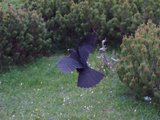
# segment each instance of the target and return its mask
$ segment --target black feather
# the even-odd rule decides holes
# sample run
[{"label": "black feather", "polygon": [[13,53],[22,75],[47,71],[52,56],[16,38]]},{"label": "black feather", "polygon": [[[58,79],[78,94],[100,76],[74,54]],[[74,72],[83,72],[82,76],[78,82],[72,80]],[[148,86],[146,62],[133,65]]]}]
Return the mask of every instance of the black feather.
[{"label": "black feather", "polygon": [[99,83],[103,78],[104,76],[105,75],[95,70],[88,67],[87,67],[83,69],[80,69],[78,70],[79,74],[77,86],[81,87],[86,88],[92,87]]},{"label": "black feather", "polygon": [[87,60],[89,56],[89,54],[94,52],[94,47],[96,42],[96,38],[90,34],[89,34],[85,36],[81,41],[78,47],[78,52],[80,56],[80,61],[81,59],[82,64],[86,64]]},{"label": "black feather", "polygon": [[95,86],[97,84],[103,79],[104,75],[104,74],[101,73],[88,67],[87,62],[87,60],[89,56],[89,54],[94,52],[94,48],[96,40],[96,38],[89,34],[90,35],[86,35],[81,41],[78,47],[78,50],[76,51],[73,49],[69,49],[70,56],[68,57],[64,57],[59,60],[56,64],[60,71],[67,73],[75,70],[76,68],[79,73],[78,81],[77,86],[80,87],[87,88]]},{"label": "black feather", "polygon": [[65,72],[63,73],[68,73],[74,71],[75,71],[76,68],[84,68],[80,63],[73,59],[69,57],[64,57],[60,59],[56,64],[60,71]]}]

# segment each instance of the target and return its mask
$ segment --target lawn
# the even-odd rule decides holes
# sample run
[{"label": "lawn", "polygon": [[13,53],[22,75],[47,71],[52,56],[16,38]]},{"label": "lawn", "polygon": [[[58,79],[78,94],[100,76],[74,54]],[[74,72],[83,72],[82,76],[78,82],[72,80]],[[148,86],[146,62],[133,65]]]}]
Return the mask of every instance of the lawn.
[{"label": "lawn", "polygon": [[[153,102],[145,101],[139,101],[134,98],[132,93],[118,78],[115,73],[107,73],[107,69],[105,72],[105,76],[110,75],[108,78],[104,78],[97,86],[91,89],[84,88],[80,88],[76,86],[77,82],[78,73],[75,72],[67,74],[60,72],[57,68],[55,64],[63,55],[56,56],[47,58],[45,57],[38,59],[33,63],[20,66],[14,66],[5,71],[0,72],[0,111],[0,118],[3,120],[21,120],[19,119],[30,120],[40,119],[49,120],[85,120],[92,120],[90,119],[100,120],[156,120],[160,119],[160,116],[158,116],[158,108],[154,107]],[[101,53],[95,52],[95,54],[91,54],[88,61],[88,64],[95,69],[100,68],[100,61],[95,57]]]}]

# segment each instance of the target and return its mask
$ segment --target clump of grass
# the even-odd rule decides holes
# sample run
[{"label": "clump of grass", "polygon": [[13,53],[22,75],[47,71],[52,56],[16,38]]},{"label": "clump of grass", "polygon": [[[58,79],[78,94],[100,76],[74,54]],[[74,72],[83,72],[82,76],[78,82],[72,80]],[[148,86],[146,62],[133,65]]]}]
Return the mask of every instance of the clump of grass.
[{"label": "clump of grass", "polygon": [[[92,119],[99,120],[103,120],[110,119],[108,120],[117,119],[136,119],[140,120],[144,119],[147,120],[153,119],[157,120],[160,119],[160,116],[158,116],[158,109],[153,106],[153,104],[147,101],[139,101],[135,99],[130,91],[119,79],[108,72],[110,75],[107,80],[105,77],[97,86],[91,89],[84,88],[80,88],[76,86],[77,82],[78,73],[74,72],[73,73],[65,74],[59,71],[58,70],[55,64],[63,55],[47,58],[43,58],[37,59],[34,63],[25,65],[20,67],[16,66],[10,68],[10,70],[5,71],[1,71],[0,76],[0,96],[1,100],[0,105],[0,118],[4,120],[11,119],[23,119],[27,120],[34,119],[44,119],[55,120],[59,119],[82,120],[88,120]],[[96,57],[99,53],[95,51],[95,54],[91,54],[88,61],[88,64],[95,69],[100,67],[99,61]]]}]

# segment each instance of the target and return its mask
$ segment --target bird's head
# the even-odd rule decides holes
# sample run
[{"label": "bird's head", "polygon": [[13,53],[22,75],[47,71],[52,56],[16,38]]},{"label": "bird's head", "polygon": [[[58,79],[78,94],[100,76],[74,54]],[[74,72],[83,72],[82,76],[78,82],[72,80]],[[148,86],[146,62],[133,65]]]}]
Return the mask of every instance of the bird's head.
[{"label": "bird's head", "polygon": [[75,50],[73,49],[68,49],[66,50],[70,52],[69,53],[75,52]]},{"label": "bird's head", "polygon": [[73,49],[67,49],[67,52],[68,50],[70,55],[76,54],[76,51]]}]

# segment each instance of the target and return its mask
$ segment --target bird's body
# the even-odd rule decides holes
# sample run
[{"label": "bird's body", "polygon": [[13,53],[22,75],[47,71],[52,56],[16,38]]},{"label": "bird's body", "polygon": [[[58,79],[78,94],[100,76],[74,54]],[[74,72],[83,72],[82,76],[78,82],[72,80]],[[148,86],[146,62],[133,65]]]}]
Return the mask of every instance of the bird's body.
[{"label": "bird's body", "polygon": [[81,41],[80,43],[77,51],[73,49],[69,49],[70,56],[68,57],[64,57],[60,59],[57,63],[57,67],[62,71],[65,73],[67,73],[75,70],[76,69],[78,73],[79,73],[77,86],[87,88],[95,86],[97,84],[103,79],[104,76],[105,75],[91,68],[87,65],[87,60],[89,56],[89,54],[93,52],[93,50],[96,40],[96,38],[91,35],[86,35]]}]

